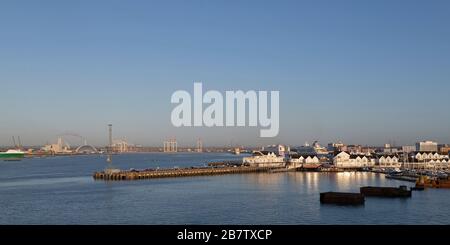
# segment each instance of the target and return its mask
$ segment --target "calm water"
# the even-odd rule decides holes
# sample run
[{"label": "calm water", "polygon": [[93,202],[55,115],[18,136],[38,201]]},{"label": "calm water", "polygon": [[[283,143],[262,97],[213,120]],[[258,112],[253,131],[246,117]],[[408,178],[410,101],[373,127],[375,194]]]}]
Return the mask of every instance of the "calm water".
[{"label": "calm water", "polygon": [[[450,224],[450,190],[431,189],[421,192],[414,192],[412,199],[398,199],[366,198],[366,205],[361,207],[350,207],[319,204],[319,192],[328,191],[358,191],[359,187],[367,185],[386,186],[397,186],[410,183],[386,179],[381,175],[369,173],[286,173],[230,175],[147,180],[124,182],[112,182],[94,181],[91,176],[93,172],[105,168],[105,158],[101,156],[77,156],[34,159],[26,159],[20,162],[0,162],[0,224]],[[152,153],[120,155],[114,156],[114,167],[125,169],[133,168],[200,166],[208,162],[238,158],[228,154],[167,154]]]}]

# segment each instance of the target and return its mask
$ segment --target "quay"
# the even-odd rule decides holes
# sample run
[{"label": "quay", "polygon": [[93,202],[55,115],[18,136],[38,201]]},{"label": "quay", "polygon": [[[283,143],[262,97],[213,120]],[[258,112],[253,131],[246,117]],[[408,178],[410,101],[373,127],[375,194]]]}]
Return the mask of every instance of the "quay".
[{"label": "quay", "polygon": [[93,177],[96,180],[104,180],[110,181],[131,180],[151,179],[160,178],[180,177],[201,176],[213,175],[236,174],[253,173],[262,172],[268,172],[275,168],[263,167],[253,167],[243,166],[239,167],[227,167],[213,168],[209,167],[205,168],[188,168],[174,169],[152,170],[129,170],[125,171],[123,170],[94,172]]}]

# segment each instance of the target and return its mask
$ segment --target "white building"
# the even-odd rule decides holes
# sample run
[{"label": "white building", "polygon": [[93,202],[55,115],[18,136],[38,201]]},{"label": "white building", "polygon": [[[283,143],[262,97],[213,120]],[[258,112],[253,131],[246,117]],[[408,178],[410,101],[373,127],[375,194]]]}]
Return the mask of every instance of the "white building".
[{"label": "white building", "polygon": [[438,150],[438,144],[437,142],[429,141],[424,141],[420,142],[417,142],[416,145],[416,151],[419,152],[437,152]]},{"label": "white building", "polygon": [[343,151],[339,153],[333,158],[333,163],[336,167],[341,168],[355,168],[372,167],[375,165],[376,161],[371,156],[367,155],[362,155],[350,154],[346,152]]},{"label": "white building", "polygon": [[429,162],[433,161],[434,162],[438,162],[438,160],[441,164],[441,162],[448,163],[449,161],[449,156],[447,155],[442,155],[436,152],[416,152],[414,156],[414,162]]},{"label": "white building", "polygon": [[401,166],[401,162],[399,162],[399,157],[396,155],[383,155],[377,159],[376,160],[376,165],[382,168],[400,168]]},{"label": "white building", "polygon": [[295,156],[291,156],[291,158],[289,160],[290,163],[299,164],[320,164],[320,159],[315,155],[297,155]]},{"label": "white building", "polygon": [[284,156],[279,156],[273,152],[265,151],[257,151],[250,157],[244,157],[243,159],[243,163],[244,165],[248,165],[256,167],[281,167],[285,166]]}]

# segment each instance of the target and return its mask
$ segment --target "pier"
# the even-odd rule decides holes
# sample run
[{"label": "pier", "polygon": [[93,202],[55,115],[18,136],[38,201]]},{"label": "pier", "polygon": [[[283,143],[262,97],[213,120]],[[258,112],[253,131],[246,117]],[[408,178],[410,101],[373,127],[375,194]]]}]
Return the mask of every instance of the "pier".
[{"label": "pier", "polygon": [[200,176],[214,175],[235,174],[253,173],[262,172],[268,172],[274,168],[262,167],[251,167],[243,166],[241,167],[230,167],[210,168],[212,167],[204,168],[190,168],[174,169],[152,170],[130,170],[124,171],[120,170],[116,171],[107,171],[95,172],[92,177],[96,180],[119,181],[148,179],[163,178],[179,177]]}]

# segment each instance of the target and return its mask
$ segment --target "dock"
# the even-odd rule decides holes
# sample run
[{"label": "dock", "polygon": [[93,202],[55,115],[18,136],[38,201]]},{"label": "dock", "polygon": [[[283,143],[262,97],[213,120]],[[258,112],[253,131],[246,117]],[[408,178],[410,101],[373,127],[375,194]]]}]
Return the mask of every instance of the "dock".
[{"label": "dock", "polygon": [[415,182],[413,183],[417,182],[418,178],[419,177],[415,177],[403,175],[388,175],[390,174],[384,176],[386,177],[384,178],[388,179],[401,180],[399,181]]},{"label": "dock", "polygon": [[210,167],[198,168],[186,168],[174,169],[152,170],[130,170],[124,171],[125,170],[95,172],[92,177],[96,180],[119,181],[148,179],[165,178],[183,177],[198,176],[219,175],[232,174],[241,174],[248,173],[267,172],[275,168],[261,167],[254,167],[242,166],[240,167],[226,167],[214,168]]}]

